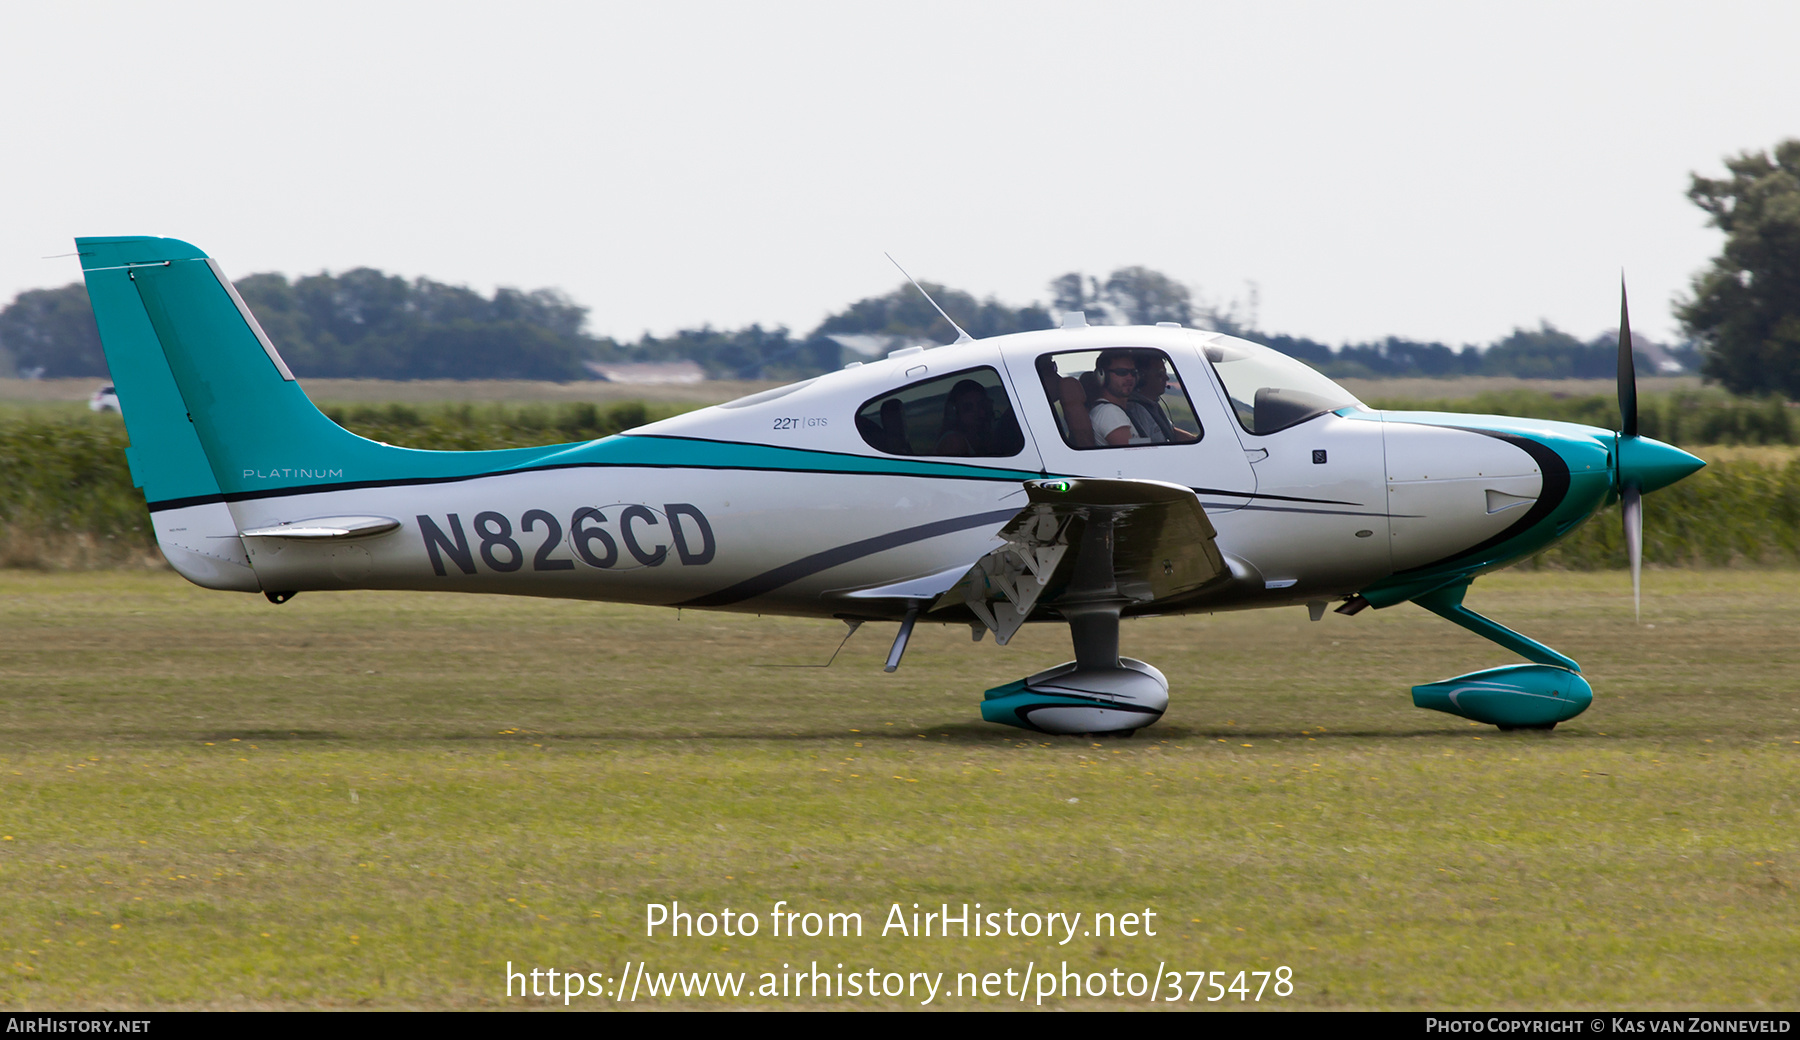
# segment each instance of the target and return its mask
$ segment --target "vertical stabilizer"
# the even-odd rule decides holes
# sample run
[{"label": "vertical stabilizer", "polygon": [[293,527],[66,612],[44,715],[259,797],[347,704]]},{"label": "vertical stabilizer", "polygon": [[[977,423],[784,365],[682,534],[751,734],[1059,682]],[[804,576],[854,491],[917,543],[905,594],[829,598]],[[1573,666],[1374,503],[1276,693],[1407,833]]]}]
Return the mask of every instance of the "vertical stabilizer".
[{"label": "vertical stabilizer", "polygon": [[[372,445],[337,426],[310,402],[217,263],[186,243],[170,239],[78,239],[81,257],[98,317],[105,313],[114,327],[125,333],[116,344],[101,330],[134,445],[134,457],[147,459],[143,488],[152,507],[211,494],[233,494],[268,486],[268,472],[319,474],[320,481]],[[155,370],[158,360],[167,375],[147,408],[132,407],[130,378],[116,370],[120,363]],[[170,429],[186,423],[214,480],[209,489],[191,461],[191,444]],[[179,458],[183,480],[163,470]]]},{"label": "vertical stabilizer", "polygon": [[557,450],[551,447],[465,452],[425,451],[393,447],[361,438],[337,425],[313,405],[217,263],[189,244],[171,238],[77,238],[86,281],[132,442],[133,473],[153,511],[209,497],[244,498],[274,492],[420,479],[455,479],[520,467]]},{"label": "vertical stabilizer", "polygon": [[174,239],[143,237],[77,238],[84,275],[131,443],[127,453],[134,483],[144,491],[160,546],[175,568],[196,583],[215,588],[258,590],[228,504],[243,499],[391,483],[458,479],[519,468],[558,451],[559,447],[445,453],[396,448],[360,438],[334,423],[312,404],[217,263],[193,246]]},{"label": "vertical stabilizer", "polygon": [[152,513],[152,528],[166,559],[184,577],[207,588],[254,592],[261,588],[249,564],[215,469],[205,450],[190,409],[133,278],[139,270],[164,270],[178,263],[206,263],[197,249],[174,240],[144,238],[78,239],[89,295],[131,443],[126,452],[132,479],[149,501],[167,506]]}]

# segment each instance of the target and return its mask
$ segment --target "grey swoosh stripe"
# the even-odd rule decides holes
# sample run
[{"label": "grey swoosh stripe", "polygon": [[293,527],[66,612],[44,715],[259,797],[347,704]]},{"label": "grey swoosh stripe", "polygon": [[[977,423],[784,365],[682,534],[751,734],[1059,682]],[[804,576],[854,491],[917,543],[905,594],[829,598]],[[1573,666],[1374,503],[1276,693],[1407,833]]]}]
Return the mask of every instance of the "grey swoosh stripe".
[{"label": "grey swoosh stripe", "polygon": [[719,591],[676,604],[680,607],[713,607],[729,605],[761,595],[799,579],[847,562],[900,546],[942,535],[979,527],[1002,524],[1018,514],[1019,509],[1005,509],[943,520],[898,530],[850,543],[807,556],[754,576]]}]

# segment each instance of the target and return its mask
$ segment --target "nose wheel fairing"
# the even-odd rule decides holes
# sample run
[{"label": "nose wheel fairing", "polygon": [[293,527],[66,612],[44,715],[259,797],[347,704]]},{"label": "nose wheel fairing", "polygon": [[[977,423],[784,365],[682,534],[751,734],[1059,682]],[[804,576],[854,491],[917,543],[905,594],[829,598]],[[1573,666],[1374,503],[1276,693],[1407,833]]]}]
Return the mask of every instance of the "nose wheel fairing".
[{"label": "nose wheel fairing", "polygon": [[1594,698],[1591,687],[1581,675],[1564,668],[1540,664],[1521,664],[1483,670],[1439,682],[1412,687],[1414,706],[1441,711],[1504,729],[1548,729],[1585,711]]},{"label": "nose wheel fairing", "polygon": [[1461,604],[1470,583],[1465,580],[1417,597],[1412,601],[1443,618],[1511,650],[1533,662],[1484,670],[1411,688],[1415,706],[1441,711],[1504,729],[1548,729],[1581,713],[1592,703],[1593,693],[1575,660],[1481,615]]}]

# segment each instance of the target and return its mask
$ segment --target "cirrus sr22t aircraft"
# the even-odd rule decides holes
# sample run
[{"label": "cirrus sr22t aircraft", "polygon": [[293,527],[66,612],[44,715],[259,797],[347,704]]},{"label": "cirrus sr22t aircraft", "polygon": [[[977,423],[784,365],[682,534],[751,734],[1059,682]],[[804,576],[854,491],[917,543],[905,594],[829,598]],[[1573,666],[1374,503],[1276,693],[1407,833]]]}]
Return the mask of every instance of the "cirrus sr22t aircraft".
[{"label": "cirrus sr22t aircraft", "polygon": [[502,593],[901,623],[887,666],[895,669],[916,620],[962,623],[1004,645],[1025,622],[1067,624],[1076,659],[985,692],[985,719],[1051,733],[1129,732],[1161,717],[1170,693],[1161,671],[1118,653],[1121,617],[1306,605],[1316,620],[1334,600],[1342,614],[1412,602],[1520,654],[1525,662],[1413,688],[1414,703],[1505,728],[1548,728],[1585,710],[1593,695],[1576,662],[1461,605],[1472,579],[1550,546],[1612,500],[1621,499],[1636,579],[1642,495],[1698,470],[1701,460],[1638,434],[1628,327],[1620,332],[1621,432],[1524,418],[1372,411],[1330,380],[1285,355],[1226,335],[1173,326],[1090,327],[1075,313],[1059,329],[896,351],[878,360],[588,442],[496,451],[444,452],[396,448],[351,435],[315,409],[216,261],[177,239],[79,238],[80,259],[131,441],[128,458],[166,558],[184,577],[206,588],[264,594],[277,604],[304,590],[393,589]]}]

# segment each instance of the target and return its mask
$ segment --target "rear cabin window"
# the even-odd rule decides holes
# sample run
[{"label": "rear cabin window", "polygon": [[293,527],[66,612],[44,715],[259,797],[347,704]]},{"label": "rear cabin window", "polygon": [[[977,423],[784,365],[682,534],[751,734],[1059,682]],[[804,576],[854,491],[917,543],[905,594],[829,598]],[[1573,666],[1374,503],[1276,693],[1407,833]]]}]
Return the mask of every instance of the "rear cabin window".
[{"label": "rear cabin window", "polygon": [[1169,357],[1161,351],[1145,349],[1108,349],[1041,355],[1035,363],[1038,376],[1064,441],[1076,449],[1089,449],[1198,442],[1205,434],[1178,372]]},{"label": "rear cabin window", "polygon": [[870,446],[890,455],[1001,458],[1014,457],[1024,449],[1024,436],[998,373],[991,367],[981,367],[925,380],[873,397],[858,410],[855,421],[859,433]]}]

